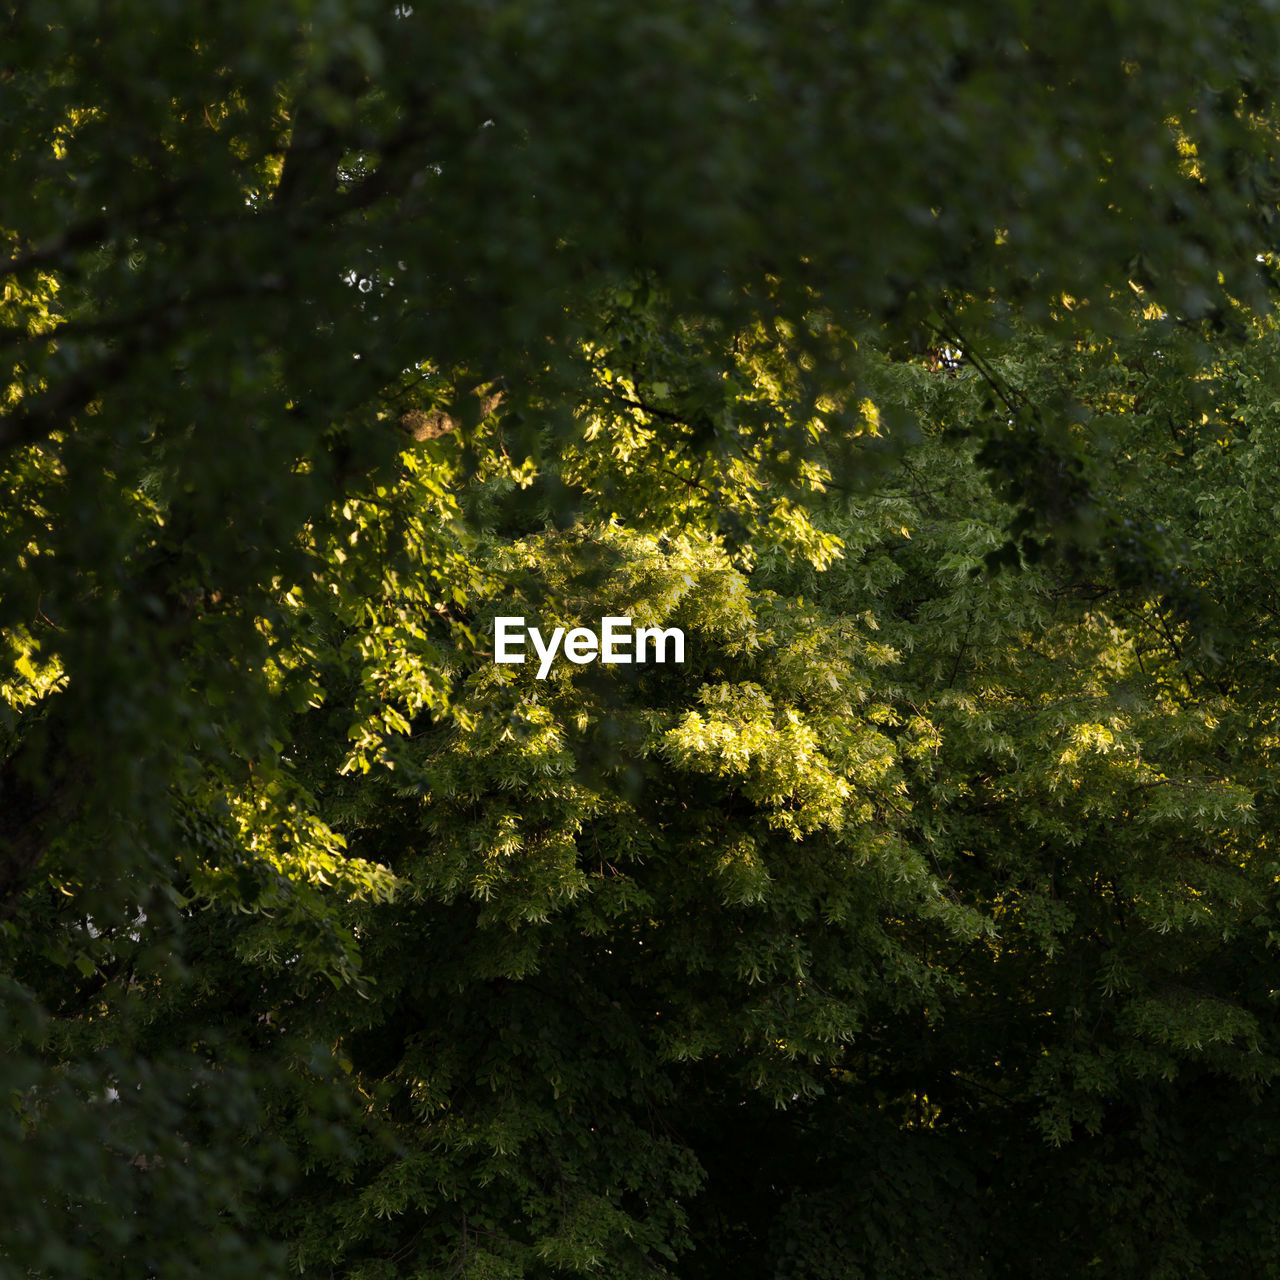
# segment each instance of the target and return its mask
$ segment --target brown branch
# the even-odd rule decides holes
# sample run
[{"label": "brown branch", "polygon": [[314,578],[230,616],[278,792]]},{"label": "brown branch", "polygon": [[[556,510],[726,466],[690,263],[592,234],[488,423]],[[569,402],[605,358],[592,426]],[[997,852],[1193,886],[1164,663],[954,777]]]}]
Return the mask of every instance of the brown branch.
[{"label": "brown branch", "polygon": [[171,215],[177,198],[184,190],[186,182],[172,181],[160,186],[148,201],[112,212],[108,210],[94,215],[54,236],[17,253],[0,266],[0,280],[30,269],[57,263],[60,259],[84,249],[99,246],[113,226],[128,227],[132,234],[153,225]]},{"label": "brown branch", "polygon": [[122,352],[116,352],[101,361],[91,369],[45,393],[21,404],[19,410],[0,416],[0,451],[6,451],[45,440],[53,433],[69,425],[74,418],[105,390],[121,380],[129,364],[129,356]]},{"label": "brown branch", "polygon": [[[399,416],[398,425],[403,431],[417,441],[431,440],[452,432],[462,425],[462,419],[441,409],[428,412],[416,408]],[[477,388],[475,394],[480,397],[480,418],[485,418],[502,403],[505,394],[500,390],[481,395],[483,388]]]}]

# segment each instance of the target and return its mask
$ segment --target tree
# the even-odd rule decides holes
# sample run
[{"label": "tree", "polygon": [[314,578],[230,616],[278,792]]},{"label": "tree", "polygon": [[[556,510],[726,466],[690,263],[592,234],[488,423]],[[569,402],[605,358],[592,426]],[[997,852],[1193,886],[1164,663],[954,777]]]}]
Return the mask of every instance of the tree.
[{"label": "tree", "polygon": [[[1274,1265],[1274,1242],[1242,1225],[1272,1212],[1269,1184],[1250,1175],[1268,1159],[1270,852],[1253,812],[1264,800],[1267,717],[1252,714],[1267,677],[1237,684],[1264,620],[1238,606],[1234,630],[1193,631],[1160,599],[1103,559],[974,576],[1002,541],[1013,510],[993,493],[963,424],[984,414],[981,374],[887,366],[882,386],[944,421],[865,496],[833,498],[819,520],[845,539],[845,560],[820,572],[799,567],[793,551],[763,549],[750,580],[706,534],[662,542],[604,526],[516,539],[485,533],[476,590],[433,625],[450,685],[451,720],[420,711],[351,736],[367,686],[342,644],[397,611],[391,588],[363,620],[307,612],[308,650],[334,654],[323,707],[299,707],[288,749],[324,820],[347,834],[352,853],[397,875],[400,897],[351,909],[369,987],[322,994],[281,953],[297,927],[209,925],[205,956],[220,975],[197,1012],[236,1040],[252,1008],[289,1033],[330,1037],[353,1092],[347,1146],[319,1150],[298,1137],[299,1103],[282,1092],[270,1128],[301,1145],[308,1176],[283,1202],[264,1201],[256,1230],[289,1238],[302,1268],[367,1276],[462,1266],[531,1275],[605,1268],[639,1275],[691,1243],[674,1274],[945,1275],[1158,1271],[1187,1276]],[[996,371],[1038,398],[1065,380],[1082,402],[1124,418],[1112,503],[1170,525],[1227,486],[1202,459],[1171,487],[1167,416],[1188,382],[1176,364],[1116,393],[1116,351],[1085,348],[1051,366],[1035,334]],[[684,623],[696,658],[686,670],[561,668],[550,680],[493,665],[479,638],[493,613],[585,621],[614,611]],[[1259,535],[1247,522],[1214,526],[1182,551],[1181,575],[1204,586]],[[1219,416],[1247,420],[1267,366],[1227,354]],[[414,655],[401,649],[391,665],[407,676]]]},{"label": "tree", "polygon": [[[487,1250],[510,1269],[585,1266],[602,1250],[623,1273],[677,1248],[697,1171],[729,1167],[731,1151],[690,1137],[630,1158],[645,1106],[710,1117],[709,1098],[803,1097],[848,1072],[836,1118],[796,1111],[837,1153],[876,1072],[847,1058],[841,1038],[899,1016],[1067,980],[1048,954],[1091,955],[1095,881],[1081,878],[1066,926],[1052,854],[1011,891],[1022,807],[1099,849],[1101,818],[1136,811],[1099,760],[1119,752],[1133,786],[1184,798],[1138,762],[1182,759],[1207,797],[1154,814],[1157,849],[1183,828],[1241,849],[1245,793],[1265,795],[1266,729],[1244,709],[1269,689],[1267,664],[1237,619],[1268,632],[1248,575],[1181,551],[1214,494],[1188,472],[1177,512],[1156,484],[1172,455],[1136,437],[1128,489],[1109,480],[1098,422],[1137,387],[1151,436],[1205,399],[1187,364],[1215,351],[1215,407],[1256,416],[1263,401],[1229,382],[1270,367],[1231,346],[1267,290],[1276,23],[1263,11],[1155,4],[1036,16],[890,4],[866,15],[817,0],[788,6],[370,5],[222,8],[216,32],[192,18],[34,4],[5,8],[6,235],[0,625],[4,640],[0,855],[15,1160],[6,1165],[22,1228],[2,1244],[12,1268],[68,1275],[112,1267],[175,1275],[276,1267],[283,1252],[255,1214],[299,1159],[306,1177],[289,1241],[312,1257],[385,1260],[431,1170],[404,1137],[424,1031],[405,1009],[400,924],[465,931],[487,886],[511,946],[462,949],[458,972],[493,974],[482,1027],[507,1006],[594,1008],[574,977],[595,964],[627,998],[677,1021],[670,1040],[638,1014],[617,1023],[638,1075],[623,1083],[598,1039],[574,1040],[562,1014],[553,1054],[583,1053],[568,1096],[615,1092],[609,1147],[565,1165],[542,1064],[513,1108],[456,1107],[444,1175],[480,1206]],[[638,599],[676,603],[675,563],[706,588],[706,698],[689,682],[564,687],[535,714],[512,706],[476,649],[496,600],[604,599],[632,574]],[[466,842],[453,851],[455,885],[405,865],[382,833],[415,829],[398,788],[432,744],[475,754],[465,794],[502,849],[503,788],[515,767],[571,770],[539,803],[535,846],[486,883]],[[1256,868],[1203,885],[1162,854],[1118,899],[1166,903],[1176,922],[1209,893],[1218,943],[1120,956],[1146,983],[1264,946]],[[1233,1047],[1205,1078],[1247,1081],[1256,1011],[1222,968],[1181,1024],[1160,992],[1125,1004],[1115,1054],[1176,1023],[1156,1074],[1211,1030]],[[1138,1078],[1052,1056],[1016,1093],[1061,1138]],[[619,841],[634,821],[668,849],[626,874],[663,912],[570,866],[580,830]],[[1062,719],[1070,761],[1017,737],[1057,694],[1096,698],[1098,719]],[[528,1123],[544,1164],[511,1161],[487,1193],[473,1144]],[[711,1179],[701,1255],[723,1258],[754,1231]],[[935,565],[1062,554],[1016,579],[937,581]],[[846,1186],[777,1209],[784,1242],[863,1192]],[[710,893],[737,894],[742,939],[701,936],[689,912]],[[891,893],[806,861],[816,840],[899,879]],[[695,782],[724,802],[726,840],[710,845],[680,804]],[[1053,619],[1044,600],[1078,598],[1093,573],[1121,617]],[[457,1214],[417,1203],[424,1266],[447,1255]],[[736,608],[769,623],[768,669],[729,648]],[[652,964],[607,965],[601,927],[666,949]],[[1013,505],[990,496],[955,424],[978,433]],[[982,1040],[949,1014],[937,1061],[974,1061]],[[1007,815],[982,867],[968,868],[977,812]],[[1009,911],[1024,936],[996,966],[979,942]],[[545,1000],[519,976],[546,939],[557,980]],[[840,948],[822,945],[820,886],[847,918]],[[991,772],[1000,718],[1027,777]],[[915,355],[959,350],[963,377],[924,374]],[[1037,1017],[1064,1007],[1047,997],[1016,1016],[1032,1062]],[[818,518],[821,488],[879,495]],[[867,608],[905,665],[876,667]],[[552,1158],[568,1169],[572,1215],[549,1201]],[[949,432],[897,463],[914,420]],[[1205,738],[1241,716],[1251,727],[1234,753]],[[466,1046],[468,1005],[429,992]],[[1212,519],[1245,540],[1256,528],[1227,502]],[[966,662],[983,636],[991,668],[974,690]],[[606,736],[657,765],[632,778]],[[1128,281],[1170,322],[1135,318]],[[831,566],[842,539],[844,564],[811,584],[796,563]],[[349,1202],[325,1168],[366,1179]],[[1026,635],[1047,637],[1043,663],[1019,655]],[[1059,818],[1059,789],[1080,785],[1081,805]],[[190,1249],[194,1223],[210,1223],[211,1253]],[[795,1169],[819,1151],[796,1126]],[[937,1093],[895,1082],[892,1105]],[[600,1191],[593,1158],[624,1181]],[[946,501],[918,497],[922,467]]]},{"label": "tree", "polygon": [[[1219,272],[1238,296],[1260,293],[1254,261],[1269,211],[1251,158],[1265,152],[1272,22],[1151,4],[1122,23],[1100,11],[1108,40],[1080,15],[1020,24],[999,8],[962,18],[949,7],[862,17],[818,2],[785,8],[744,5],[727,15],[679,2],[629,15],[540,6],[345,6],[328,17],[245,5],[225,12],[217,29],[87,16],[73,24],[55,5],[6,11],[12,191],[0,220],[15,247],[6,270],[6,335],[13,361],[4,433],[8,489],[25,495],[10,517],[5,626],[36,633],[70,676],[64,706],[7,783],[20,813],[2,863],[13,893],[70,811],[128,794],[132,812],[165,810],[169,773],[204,710],[184,691],[211,682],[251,711],[243,673],[195,657],[193,599],[213,599],[237,646],[252,646],[276,579],[303,576],[297,532],[396,451],[377,415],[472,401],[465,390],[503,378],[512,449],[555,451],[601,392],[591,353],[617,300],[656,277],[672,309],[714,345],[757,322],[793,348],[790,429],[775,423],[775,447],[803,456],[805,405],[855,379],[848,339],[885,320],[910,335],[947,289],[1043,310],[1063,288],[1105,310],[1102,288],[1145,266],[1179,315],[1200,317],[1217,305]],[[736,425],[695,403],[683,427],[689,456],[737,446]],[[63,779],[31,796],[20,776]],[[165,764],[144,772],[123,767],[143,756]],[[542,442],[518,424],[550,421]],[[161,68],[143,84],[129,68]]]}]

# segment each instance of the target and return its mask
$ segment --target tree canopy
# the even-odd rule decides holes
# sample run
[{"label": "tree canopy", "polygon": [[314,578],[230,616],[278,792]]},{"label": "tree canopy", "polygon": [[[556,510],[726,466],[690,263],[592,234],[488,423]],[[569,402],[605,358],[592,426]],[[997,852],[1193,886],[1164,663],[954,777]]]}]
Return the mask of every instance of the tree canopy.
[{"label": "tree canopy", "polygon": [[[0,1277],[563,1277],[796,1279],[1280,1275],[1274,1164],[1277,678],[1275,164],[1280,24],[1270,7],[1140,0],[1043,11],[1019,4],[695,3],[224,4],[216,14],[127,1],[0,8],[0,241],[0,1037]],[[574,627],[613,615],[686,633],[682,664],[496,664],[495,617]]]}]

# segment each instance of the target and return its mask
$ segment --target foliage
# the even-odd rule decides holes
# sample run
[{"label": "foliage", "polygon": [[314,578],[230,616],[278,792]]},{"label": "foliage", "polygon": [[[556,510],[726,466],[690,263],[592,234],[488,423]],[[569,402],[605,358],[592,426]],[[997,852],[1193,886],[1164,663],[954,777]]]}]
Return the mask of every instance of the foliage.
[{"label": "foliage", "polygon": [[[1267,1275],[1280,1269],[1272,1165],[1277,697],[1273,534],[1280,376],[1272,318],[1276,21],[1267,5],[1093,3],[1060,12],[1001,5],[495,3],[222,5],[217,17],[129,2],[0,9],[3,147],[0,447],[0,893],[2,1275],[721,1276]],[[533,669],[492,663],[492,618],[515,614],[563,626],[618,615],[687,630],[687,663]]]}]

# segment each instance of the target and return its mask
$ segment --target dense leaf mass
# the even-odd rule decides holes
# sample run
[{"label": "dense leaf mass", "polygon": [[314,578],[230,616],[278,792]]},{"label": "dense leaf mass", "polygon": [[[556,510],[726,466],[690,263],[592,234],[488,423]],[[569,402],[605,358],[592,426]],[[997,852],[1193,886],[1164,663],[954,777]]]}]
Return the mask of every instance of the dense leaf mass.
[{"label": "dense leaf mass", "polygon": [[[1191,1280],[1280,1275],[1276,1024],[1280,779],[1280,332],[1274,315],[1279,18],[1270,4],[1089,0],[1066,9],[1013,3],[519,0],[178,5],[0,4],[0,1109],[0,1279],[541,1280],[577,1274],[698,1280],[1019,1280],[1026,1276]],[[495,618],[570,629],[613,617],[684,632],[684,661],[495,663]]]}]

